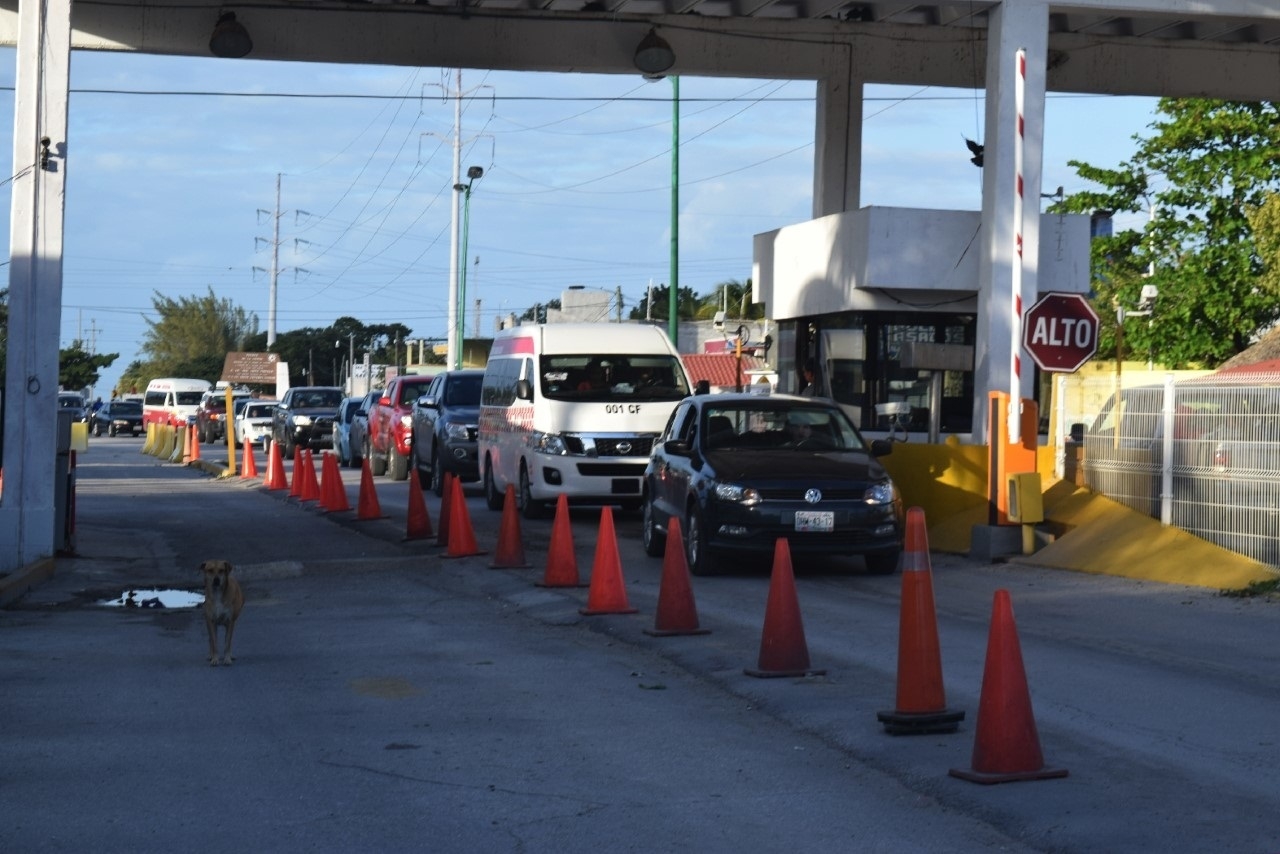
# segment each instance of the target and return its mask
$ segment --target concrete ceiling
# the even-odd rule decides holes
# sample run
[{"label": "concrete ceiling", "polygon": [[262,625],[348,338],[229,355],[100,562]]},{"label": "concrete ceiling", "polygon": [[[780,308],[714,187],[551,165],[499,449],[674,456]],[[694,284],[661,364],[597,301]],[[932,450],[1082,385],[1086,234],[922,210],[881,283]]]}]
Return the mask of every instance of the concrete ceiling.
[{"label": "concrete ceiling", "polygon": [[[631,60],[637,43],[652,26],[673,47],[678,60],[671,73],[690,75],[801,78],[850,75],[868,82],[965,87],[981,87],[988,17],[999,4],[990,2],[920,3],[831,0],[419,0],[415,2],[333,2],[213,3],[175,0],[162,4],[140,0],[76,0],[73,7],[74,48],[208,56],[208,38],[219,13],[233,10],[251,34],[255,46],[248,58],[514,70],[636,73]],[[1156,95],[1198,95],[1260,100],[1280,97],[1280,3],[1268,0],[1081,0],[1048,6],[1050,91]],[[0,43],[15,43],[17,0],[0,0]],[[1039,0],[1007,0],[1016,6]]]}]

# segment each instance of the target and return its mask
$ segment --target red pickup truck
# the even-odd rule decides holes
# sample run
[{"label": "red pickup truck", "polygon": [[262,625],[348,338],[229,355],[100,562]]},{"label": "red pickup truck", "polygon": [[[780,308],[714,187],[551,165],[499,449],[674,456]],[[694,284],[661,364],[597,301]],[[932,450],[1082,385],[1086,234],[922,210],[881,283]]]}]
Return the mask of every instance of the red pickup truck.
[{"label": "red pickup truck", "polygon": [[369,445],[369,460],[372,475],[388,474],[393,480],[405,480],[408,476],[408,465],[412,442],[412,416],[414,403],[427,389],[435,375],[407,375],[393,378],[388,382],[383,395],[368,413]]}]

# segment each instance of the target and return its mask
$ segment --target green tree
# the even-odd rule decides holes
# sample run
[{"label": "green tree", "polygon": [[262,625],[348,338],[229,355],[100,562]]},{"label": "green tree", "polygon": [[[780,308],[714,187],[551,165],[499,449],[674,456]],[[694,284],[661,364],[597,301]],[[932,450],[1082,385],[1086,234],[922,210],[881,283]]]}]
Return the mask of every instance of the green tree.
[{"label": "green tree", "polygon": [[548,309],[560,309],[562,305],[561,299],[553,299],[544,304],[536,304],[528,308],[518,319],[523,322],[534,322],[538,323],[545,322]]},{"label": "green tree", "polygon": [[701,297],[696,317],[704,320],[713,318],[718,311],[725,310],[727,318],[740,319],[762,319],[765,315],[765,305],[751,303],[752,284],[750,278],[744,283],[729,278],[717,285],[713,291]]},{"label": "green tree", "polygon": [[1280,110],[1275,102],[1243,102],[1168,98],[1160,100],[1150,138],[1134,137],[1138,145],[1134,156],[1114,169],[1101,169],[1079,161],[1069,162],[1079,175],[1102,188],[1069,196],[1053,209],[1089,213],[1100,210],[1140,215],[1145,224],[1141,229],[1126,229],[1093,244],[1092,267],[1097,309],[1105,321],[1101,345],[1114,353],[1116,308],[1136,309],[1143,285],[1156,285],[1160,291],[1151,316],[1138,323],[1135,317],[1125,324],[1125,354],[1141,354],[1173,367],[1194,364],[1215,365],[1247,347],[1256,334],[1280,318],[1280,278],[1265,276],[1249,217],[1280,185]]},{"label": "green tree", "polygon": [[[656,321],[669,319],[669,300],[670,288],[666,285],[660,285],[652,288],[639,302],[636,308],[631,310],[629,318],[633,320],[641,320],[648,317]],[[679,319],[692,320],[697,318],[703,300],[689,287],[679,287],[677,294],[677,315]],[[653,309],[651,314],[648,310],[648,301],[651,296],[653,301]]]},{"label": "green tree", "polygon": [[146,379],[162,376],[180,376],[217,381],[220,377],[227,353],[244,350],[246,343],[257,334],[258,319],[256,314],[248,312],[225,299],[218,299],[211,288],[205,296],[173,299],[157,293],[153,295],[153,308],[158,320],[146,319],[148,328],[143,337],[140,350],[145,359]]},{"label": "green tree", "polygon": [[77,339],[69,347],[60,349],[59,358],[59,383],[62,388],[70,390],[81,390],[98,384],[102,369],[111,366],[120,354],[92,354],[84,348],[82,341]]},{"label": "green tree", "polygon": [[[313,385],[342,385],[345,379],[344,366],[354,348],[358,363],[368,351],[372,364],[406,364],[409,360],[408,346],[412,333],[409,327],[399,323],[367,325],[349,316],[342,316],[328,327],[307,327],[279,334],[272,350],[288,363],[291,383]],[[265,350],[265,339],[254,339],[256,345]]]}]

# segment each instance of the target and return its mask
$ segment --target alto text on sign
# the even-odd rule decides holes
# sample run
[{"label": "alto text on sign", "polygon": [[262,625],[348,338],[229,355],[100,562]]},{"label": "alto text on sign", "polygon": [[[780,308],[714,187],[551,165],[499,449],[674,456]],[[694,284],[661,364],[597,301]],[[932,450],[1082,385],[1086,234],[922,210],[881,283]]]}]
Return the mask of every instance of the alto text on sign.
[{"label": "alto text on sign", "polygon": [[1060,372],[1074,372],[1094,355],[1097,347],[1099,318],[1083,295],[1051,293],[1038,300],[1025,314],[1023,320],[1023,345],[1041,370]]}]

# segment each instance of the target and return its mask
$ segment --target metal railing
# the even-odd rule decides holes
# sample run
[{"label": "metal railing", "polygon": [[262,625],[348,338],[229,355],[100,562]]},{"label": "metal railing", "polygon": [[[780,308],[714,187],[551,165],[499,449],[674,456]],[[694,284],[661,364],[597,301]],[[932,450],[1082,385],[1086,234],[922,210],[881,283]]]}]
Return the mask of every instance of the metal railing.
[{"label": "metal railing", "polygon": [[[1106,377],[1084,381],[1085,388],[1075,395],[1061,395],[1058,416],[1059,448],[1071,437],[1072,424],[1084,446],[1084,477],[1088,487],[1143,513],[1266,564],[1280,568],[1280,374],[1255,374],[1239,377],[1207,376],[1185,380],[1166,379],[1164,383],[1108,390]],[[1081,405],[1079,401],[1100,401],[1101,405]]]}]

